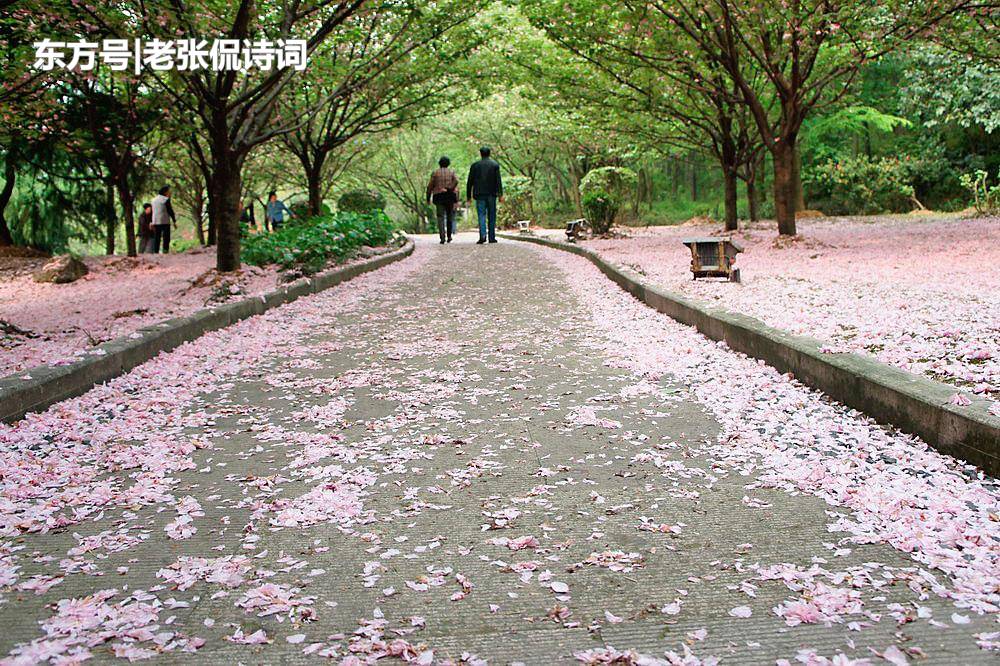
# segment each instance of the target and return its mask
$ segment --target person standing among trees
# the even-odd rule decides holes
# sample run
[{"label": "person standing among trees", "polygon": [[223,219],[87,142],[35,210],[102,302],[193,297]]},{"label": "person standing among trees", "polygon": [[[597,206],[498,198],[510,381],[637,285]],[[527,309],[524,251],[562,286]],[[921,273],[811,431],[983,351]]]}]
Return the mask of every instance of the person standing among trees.
[{"label": "person standing among trees", "polygon": [[248,199],[245,206],[242,202],[239,204],[240,214],[240,220],[241,234],[244,238],[248,233],[252,227],[255,231],[257,226],[256,224],[252,199]]},{"label": "person standing among trees", "polygon": [[450,243],[455,232],[456,220],[456,208],[459,200],[458,189],[459,183],[455,171],[450,168],[450,159],[445,155],[439,161],[439,168],[432,173],[427,189],[427,201],[434,203],[436,210],[439,235],[441,244]]},{"label": "person standing among trees", "polygon": [[284,202],[278,199],[275,191],[270,191],[266,211],[266,219],[270,224],[272,231],[278,231],[284,223],[284,215],[286,211],[291,218],[295,218],[294,213],[286,206]]},{"label": "person standing among trees", "polygon": [[175,229],[177,225],[176,217],[170,201],[170,187],[166,185],[159,190],[159,194],[152,200],[152,217],[151,226],[153,230],[152,253],[169,253],[171,222]]},{"label": "person standing among trees", "polygon": [[138,219],[138,229],[139,253],[152,253],[153,231],[151,226],[152,220],[152,204],[147,202],[143,204],[143,210]]},{"label": "person standing among trees", "polygon": [[491,243],[496,243],[496,221],[497,199],[503,200],[503,189],[499,163],[491,158],[491,148],[483,145],[480,149],[481,159],[473,164],[470,168],[466,190],[466,197],[469,202],[475,199],[478,218],[480,239],[476,244]]}]

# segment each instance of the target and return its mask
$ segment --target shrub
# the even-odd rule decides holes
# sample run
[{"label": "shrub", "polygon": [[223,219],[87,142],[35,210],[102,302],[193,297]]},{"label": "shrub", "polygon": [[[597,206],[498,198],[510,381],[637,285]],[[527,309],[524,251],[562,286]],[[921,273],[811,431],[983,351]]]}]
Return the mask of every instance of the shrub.
[{"label": "shrub", "polygon": [[498,211],[498,222],[502,228],[513,228],[518,220],[528,219],[532,216],[533,206],[533,189],[529,178],[515,174],[504,177],[504,202]]},{"label": "shrub", "polygon": [[[289,206],[290,210],[299,218],[306,218],[310,217],[307,201],[300,201],[294,203]],[[319,216],[325,216],[329,215],[333,212],[328,205],[322,202],[320,206]]]},{"label": "shrub", "polygon": [[907,160],[892,158],[869,159],[863,156],[835,161],[831,160],[810,169],[803,177],[804,184],[807,188],[810,204],[828,214],[836,215],[849,214],[873,214],[885,212],[904,212],[913,208],[914,189],[912,184],[913,176]]},{"label": "shrub", "polygon": [[258,266],[276,264],[285,269],[295,268],[308,275],[321,270],[329,261],[341,261],[350,256],[362,245],[375,246],[384,245],[391,241],[395,233],[394,225],[384,212],[376,211],[367,214],[351,213],[341,213],[317,217],[307,220],[296,219],[272,233],[250,235],[242,243],[242,258],[246,263]]},{"label": "shrub", "polygon": [[637,175],[630,169],[618,167],[601,167],[588,172],[581,181],[580,186],[582,204],[595,234],[603,234],[608,232],[628,198],[633,195],[638,182]]},{"label": "shrub", "polygon": [[343,194],[338,201],[338,210],[343,213],[370,213],[374,211],[384,211],[386,206],[386,199],[381,193],[375,190],[351,190]]},{"label": "shrub", "polygon": [[[977,170],[971,174],[963,174],[960,178],[962,185],[973,195],[973,206],[979,215],[1000,215],[1000,183],[990,186],[987,172],[983,170]],[[1000,181],[1000,172],[998,172],[998,181]]]}]

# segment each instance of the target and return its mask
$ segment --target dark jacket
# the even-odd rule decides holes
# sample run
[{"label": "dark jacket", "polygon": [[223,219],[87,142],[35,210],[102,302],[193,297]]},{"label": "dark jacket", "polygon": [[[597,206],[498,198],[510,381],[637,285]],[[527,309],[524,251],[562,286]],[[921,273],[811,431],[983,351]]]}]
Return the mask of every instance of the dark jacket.
[{"label": "dark jacket", "polygon": [[471,166],[467,182],[467,199],[477,199],[494,196],[498,197],[503,196],[503,190],[499,163],[490,158],[483,158]]},{"label": "dark jacket", "polygon": [[139,226],[138,234],[140,238],[147,238],[152,236],[151,224],[152,218],[152,211],[148,213],[144,212],[140,214],[138,221],[138,228]]}]

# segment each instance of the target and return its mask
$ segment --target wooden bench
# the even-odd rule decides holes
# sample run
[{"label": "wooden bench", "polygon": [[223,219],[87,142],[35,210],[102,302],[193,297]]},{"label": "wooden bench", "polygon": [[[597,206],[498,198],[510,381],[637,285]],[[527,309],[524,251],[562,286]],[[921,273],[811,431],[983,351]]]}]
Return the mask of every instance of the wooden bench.
[{"label": "wooden bench", "polygon": [[724,277],[733,282],[740,282],[740,270],[733,266],[737,254],[743,251],[743,247],[730,238],[722,237],[688,238],[681,241],[689,247],[692,256],[691,269],[694,280],[703,277]]}]

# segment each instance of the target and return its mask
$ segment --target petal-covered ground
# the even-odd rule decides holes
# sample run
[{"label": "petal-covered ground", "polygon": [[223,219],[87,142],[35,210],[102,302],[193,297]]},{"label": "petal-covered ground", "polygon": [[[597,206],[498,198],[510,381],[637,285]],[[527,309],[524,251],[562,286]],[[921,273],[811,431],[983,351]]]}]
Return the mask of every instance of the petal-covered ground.
[{"label": "petal-covered ground", "polygon": [[390,658],[412,663],[765,664],[992,663],[997,656],[1000,601],[1000,491],[992,480],[809,390],[758,362],[733,353],[635,302],[582,258],[519,244],[482,245],[424,245],[402,262],[208,335],[107,384],[0,431],[0,652],[12,663],[156,658],[204,663],[368,663]]},{"label": "petal-covered ground", "polygon": [[681,239],[721,234],[720,224],[698,224],[630,230],[630,238],[587,240],[586,244],[615,262],[635,268],[669,290],[757,318],[774,327],[827,342],[829,350],[869,353],[880,361],[1000,400],[1000,270],[1000,219],[917,216],[830,218],[799,220],[799,240],[777,243],[773,222],[750,226],[734,235],[746,248],[736,261],[741,270],[742,285],[708,279],[691,280],[690,253]]},{"label": "petal-covered ground", "polygon": [[[37,283],[32,280],[32,272],[44,264],[45,260],[10,257],[0,258],[0,377],[40,365],[71,363],[96,345],[170,318],[187,315],[203,307],[272,290],[277,284],[277,270],[247,266],[235,277],[216,279],[214,253],[210,250],[196,250],[179,254],[100,257],[86,257],[89,274],[75,282],[66,284]],[[16,326],[20,332],[2,326],[2,321]]]}]

